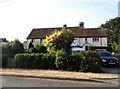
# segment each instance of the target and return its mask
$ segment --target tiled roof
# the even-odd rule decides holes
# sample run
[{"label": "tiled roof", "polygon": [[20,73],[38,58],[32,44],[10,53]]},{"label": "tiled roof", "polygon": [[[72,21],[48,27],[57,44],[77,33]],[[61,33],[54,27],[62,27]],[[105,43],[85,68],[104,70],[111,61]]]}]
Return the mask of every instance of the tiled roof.
[{"label": "tiled roof", "polygon": [[[75,37],[81,37],[79,38],[86,37],[107,37],[106,31],[104,29],[98,28],[87,28],[73,27],[66,27],[72,31]],[[47,34],[48,35],[49,35],[56,30],[59,30],[63,27],[58,27],[56,28],[41,28],[33,29],[27,38],[28,39],[34,39],[45,38]]]}]

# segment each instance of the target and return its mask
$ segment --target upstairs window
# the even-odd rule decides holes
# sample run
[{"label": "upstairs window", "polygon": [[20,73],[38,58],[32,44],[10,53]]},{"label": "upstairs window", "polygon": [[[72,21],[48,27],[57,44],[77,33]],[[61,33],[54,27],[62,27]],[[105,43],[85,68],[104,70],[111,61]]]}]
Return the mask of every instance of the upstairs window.
[{"label": "upstairs window", "polygon": [[93,38],[94,43],[95,42],[98,42],[99,40],[99,38]]}]

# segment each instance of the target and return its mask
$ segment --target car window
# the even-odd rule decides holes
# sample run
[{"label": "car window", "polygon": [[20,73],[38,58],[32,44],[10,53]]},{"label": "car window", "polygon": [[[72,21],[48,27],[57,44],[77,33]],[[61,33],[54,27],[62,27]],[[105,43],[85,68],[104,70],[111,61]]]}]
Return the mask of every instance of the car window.
[{"label": "car window", "polygon": [[113,57],[113,56],[111,53],[107,52],[102,52],[101,51],[100,56],[107,57]]}]

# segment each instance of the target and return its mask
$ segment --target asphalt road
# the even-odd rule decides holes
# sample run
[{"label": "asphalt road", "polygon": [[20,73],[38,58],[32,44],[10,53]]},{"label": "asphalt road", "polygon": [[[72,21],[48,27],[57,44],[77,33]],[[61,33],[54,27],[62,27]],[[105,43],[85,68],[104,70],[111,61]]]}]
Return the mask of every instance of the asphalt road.
[{"label": "asphalt road", "polygon": [[105,79],[106,83],[94,82],[86,81],[88,82],[84,81],[76,81],[60,80],[55,80],[47,79],[33,78],[29,78],[17,77],[3,76],[2,79],[2,87],[118,87],[118,80],[116,79],[106,80]]}]

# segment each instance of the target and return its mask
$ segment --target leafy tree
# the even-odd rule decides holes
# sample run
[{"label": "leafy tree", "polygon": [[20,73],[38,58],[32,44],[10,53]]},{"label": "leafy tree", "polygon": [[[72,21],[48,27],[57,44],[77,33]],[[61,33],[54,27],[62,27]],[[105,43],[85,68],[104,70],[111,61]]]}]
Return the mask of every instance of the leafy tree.
[{"label": "leafy tree", "polygon": [[23,44],[17,39],[16,39],[13,41],[9,42],[6,46],[8,55],[11,57],[14,57],[14,55],[20,53],[24,52]]},{"label": "leafy tree", "polygon": [[71,52],[70,51],[70,48],[72,41],[73,43],[74,37],[71,31],[70,33],[70,30],[65,28],[64,29],[63,27],[60,31],[56,31],[50,35],[48,36],[46,36],[45,43],[45,45],[48,49],[48,51],[55,52],[58,50],[64,49],[63,50],[67,53]]},{"label": "leafy tree", "polygon": [[120,17],[115,17],[117,18],[111,19],[108,21],[106,21],[106,23],[101,25],[102,27],[106,29],[108,36],[108,43],[113,44],[111,45],[115,45],[118,44],[116,45],[120,44]]},{"label": "leafy tree", "polygon": [[47,53],[47,48],[42,44],[38,44],[40,43],[36,44],[35,45],[36,52],[41,53]]}]

